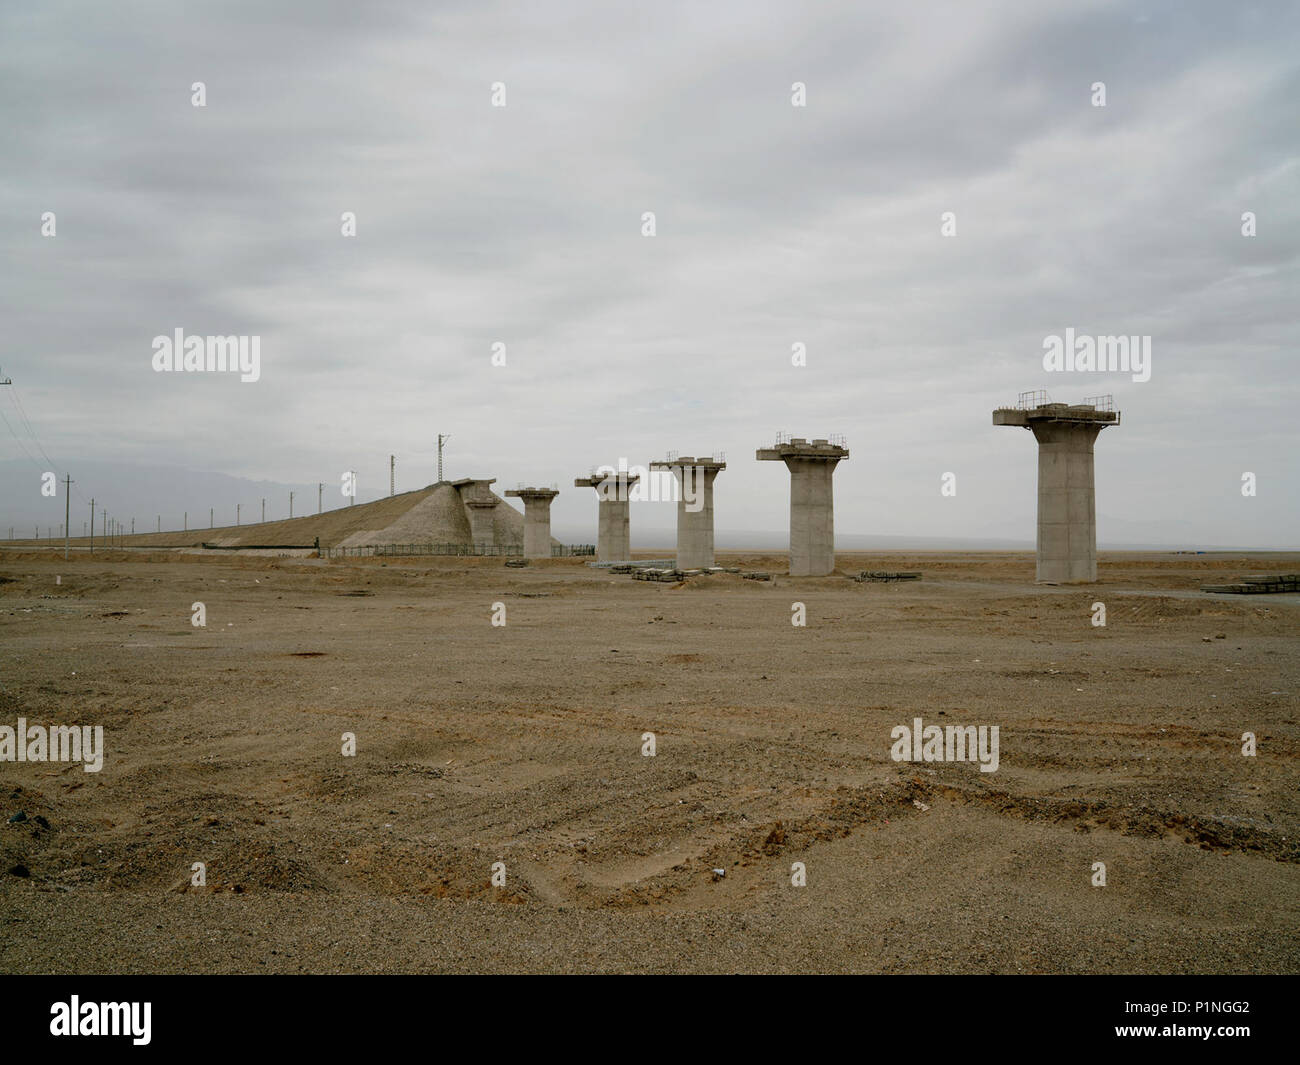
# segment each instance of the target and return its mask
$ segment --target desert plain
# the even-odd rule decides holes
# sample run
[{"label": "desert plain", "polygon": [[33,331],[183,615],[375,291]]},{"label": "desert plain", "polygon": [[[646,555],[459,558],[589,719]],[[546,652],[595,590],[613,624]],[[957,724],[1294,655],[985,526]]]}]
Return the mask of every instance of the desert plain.
[{"label": "desert plain", "polygon": [[[653,584],[562,558],[506,569],[499,558],[326,559],[152,550],[78,552],[0,551],[0,722],[103,726],[104,766],[89,774],[81,763],[0,761],[0,971],[11,973],[461,972],[1278,973],[1300,970],[1300,595],[1210,596],[1198,588],[1245,574],[1300,571],[1300,554],[1102,553],[1095,586],[1035,586],[1032,553],[840,553],[834,577],[787,578],[782,555],[719,552],[719,564],[772,572],[771,582],[724,574]],[[999,727],[999,765],[893,760],[891,731],[915,721]],[[862,570],[921,570],[916,583],[861,583],[848,578]]]}]

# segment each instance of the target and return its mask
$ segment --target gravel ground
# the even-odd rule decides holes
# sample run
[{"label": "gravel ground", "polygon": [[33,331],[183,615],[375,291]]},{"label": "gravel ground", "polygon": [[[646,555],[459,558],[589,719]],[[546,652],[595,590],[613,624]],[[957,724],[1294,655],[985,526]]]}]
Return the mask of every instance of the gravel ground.
[{"label": "gravel ground", "polygon": [[[1034,587],[1030,555],[841,555],[840,570],[922,569],[924,581],[893,585],[782,577],[779,557],[723,556],[719,562],[778,572],[772,583],[719,575],[678,585],[634,581],[563,559],[506,570],[498,559],[313,560],[130,554],[72,558],[0,553],[0,723],[103,725],[106,753],[100,773],[67,763],[0,763],[0,972],[49,972],[1295,972],[1300,966],[1300,800],[1297,791],[1300,596],[1208,597],[1197,586],[1251,572],[1296,572],[1300,556],[1104,555],[1095,587]],[[999,726],[999,765],[891,760],[892,728],[923,723]],[[1258,756],[1242,757],[1242,733],[1258,736]],[[791,626],[792,603],[805,604],[807,627]],[[1093,603],[1106,603],[1107,626],[1092,626]],[[190,624],[194,602],[206,606],[206,628]],[[1092,886],[1095,862],[1106,863],[1106,887]],[[344,732],[356,735],[356,756],[341,755]],[[506,625],[492,626],[493,603],[505,604]],[[643,756],[644,733],[654,732],[656,756]]]}]

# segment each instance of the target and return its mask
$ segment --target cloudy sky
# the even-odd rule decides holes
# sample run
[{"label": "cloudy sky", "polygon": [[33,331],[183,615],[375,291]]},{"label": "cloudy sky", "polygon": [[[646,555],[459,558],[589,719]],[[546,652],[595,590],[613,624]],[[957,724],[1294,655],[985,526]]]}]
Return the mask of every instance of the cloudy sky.
[{"label": "cloudy sky", "polygon": [[[594,527],[595,493],[571,487],[593,465],[726,450],[716,503],[718,529],[784,529],[789,479],[781,465],[753,461],[778,430],[805,437],[844,433],[853,456],[836,473],[836,528],[843,533],[1033,538],[1035,445],[1026,431],[991,427],[990,410],[1033,388],[1065,401],[1112,392],[1124,422],[1097,441],[1099,538],[1121,541],[1300,547],[1300,400],[1296,323],[1300,297],[1300,9],[1293,3],[992,2],[547,2],[79,3],[11,0],[0,9],[0,239],[5,270],[1,359],[45,451],[77,477],[76,462],[163,465],[301,485],[358,469],[362,500],[387,493],[389,453],[397,454],[399,490],[433,482],[435,434],[449,431],[448,475],[560,484],[556,524]],[[151,341],[174,331],[261,336],[261,379],[153,372]],[[1064,332],[1152,336],[1152,377],[1044,372],[1043,339]],[[638,521],[670,528],[670,506],[648,503]],[[28,462],[0,423],[0,459]],[[943,473],[957,474],[957,496],[940,496]],[[1257,496],[1242,496],[1242,473],[1257,475]],[[806,107],[791,106],[793,83],[806,84]],[[192,106],[192,83],[205,83],[206,107]],[[792,344],[806,345],[807,366],[791,365]],[[943,212],[956,214],[956,235],[941,235]],[[1257,236],[1242,236],[1245,211],[1255,212]],[[506,366],[492,366],[493,343],[505,343]],[[43,213],[56,214],[56,236],[42,235]],[[82,480],[83,496],[114,491]]]}]

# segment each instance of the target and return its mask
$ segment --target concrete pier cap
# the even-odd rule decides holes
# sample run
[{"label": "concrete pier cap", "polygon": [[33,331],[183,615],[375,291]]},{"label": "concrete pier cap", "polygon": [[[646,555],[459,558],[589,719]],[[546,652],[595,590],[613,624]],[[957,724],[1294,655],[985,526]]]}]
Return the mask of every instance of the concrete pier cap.
[{"label": "concrete pier cap", "polygon": [[1102,428],[1121,423],[1121,413],[1114,410],[1112,395],[1090,397],[1075,405],[1053,402],[1043,390],[1021,393],[1014,407],[997,408],[993,413],[993,425],[1021,427],[1032,431],[1039,445],[1036,560],[1036,580],[1045,583],[1088,583],[1096,581],[1096,550],[1094,444]]},{"label": "concrete pier cap", "polygon": [[650,470],[667,470],[673,474],[680,487],[677,516],[676,567],[681,570],[713,567],[715,563],[713,484],[718,474],[727,467],[723,456],[678,457],[671,453],[667,459],[650,463]]},{"label": "concrete pier cap", "polygon": [[834,572],[833,474],[838,463],[850,457],[842,435],[815,439],[791,438],[779,433],[775,445],[755,452],[758,461],[784,461],[791,475],[790,506],[790,576],[816,576],[827,575]]},{"label": "concrete pier cap", "polygon": [[559,493],[556,488],[522,486],[504,492],[505,497],[515,497],[523,500],[525,509],[524,524],[524,557],[532,559],[547,558],[551,557],[550,532],[550,509],[552,501]]},{"label": "concrete pier cap", "polygon": [[574,487],[590,487],[598,491],[598,509],[597,561],[604,562],[630,561],[630,503],[631,489],[640,479],[638,475],[608,467],[593,470],[588,477],[575,479]]}]

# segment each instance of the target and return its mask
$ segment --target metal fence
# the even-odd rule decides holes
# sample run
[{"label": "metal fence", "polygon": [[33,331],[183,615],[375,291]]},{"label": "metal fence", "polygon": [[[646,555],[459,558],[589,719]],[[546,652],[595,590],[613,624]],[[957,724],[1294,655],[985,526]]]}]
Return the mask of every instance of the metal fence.
[{"label": "metal fence", "polygon": [[[333,558],[420,556],[518,557],[523,555],[523,544],[486,545],[481,544],[421,543],[417,544],[381,544],[346,546],[322,547],[320,552],[323,557]],[[551,557],[569,557],[595,555],[595,545],[568,545],[560,544],[551,546]]]}]

